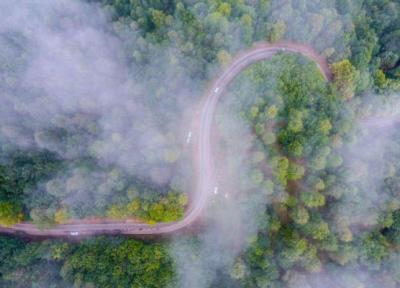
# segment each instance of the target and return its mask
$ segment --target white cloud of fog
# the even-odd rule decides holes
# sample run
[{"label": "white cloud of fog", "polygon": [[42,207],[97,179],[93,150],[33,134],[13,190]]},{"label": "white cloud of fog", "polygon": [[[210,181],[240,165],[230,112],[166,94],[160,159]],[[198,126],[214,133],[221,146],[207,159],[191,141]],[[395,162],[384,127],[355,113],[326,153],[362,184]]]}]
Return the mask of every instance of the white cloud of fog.
[{"label": "white cloud of fog", "polygon": [[324,270],[319,273],[309,274],[305,274],[297,272],[291,272],[288,276],[288,288],[338,288],[336,287],[345,288],[384,287],[387,288],[394,288],[398,286],[387,274],[387,272],[392,271],[397,268],[399,257],[398,253],[394,253],[388,260],[386,265],[379,271],[372,272],[362,268],[349,265],[344,267],[342,266],[330,265]]},{"label": "white cloud of fog", "polygon": [[[131,174],[143,177],[154,176],[153,181],[164,184],[172,178],[166,163],[175,161],[179,158],[182,139],[177,139],[180,132],[183,111],[191,101],[189,92],[191,84],[186,76],[169,62],[181,56],[175,51],[164,47],[152,50],[149,65],[145,67],[128,64],[121,40],[110,31],[111,26],[98,6],[75,0],[49,1],[6,1],[0,3],[0,14],[1,98],[0,119],[2,123],[1,134],[7,141],[25,148],[46,148],[67,159],[73,159],[83,156],[93,156],[101,163],[115,164]],[[133,50],[140,40],[134,35],[129,35]]]},{"label": "white cloud of fog", "polygon": [[[149,47],[150,61],[146,67],[130,67],[123,52],[124,48],[120,40],[110,31],[110,24],[97,6],[74,0],[53,1],[49,0],[19,1],[4,0],[0,2],[0,119],[1,123],[0,134],[5,140],[25,148],[41,147],[51,150],[68,159],[90,155],[101,162],[116,164],[131,174],[151,178],[160,184],[175,176],[172,183],[178,187],[183,187],[182,180],[187,174],[170,170],[162,162],[174,160],[180,152],[179,142],[184,142],[182,118],[191,117],[190,95],[196,94],[189,79],[182,70],[177,71],[172,64],[182,56],[170,46],[157,49]],[[206,225],[198,237],[197,249],[191,241],[178,239],[172,243],[172,251],[178,265],[181,287],[206,288],[217,276],[219,269],[229,267],[239,253],[245,248],[248,238],[256,233],[258,226],[258,216],[262,213],[266,198],[263,191],[243,192],[248,191],[250,167],[245,161],[252,137],[249,128],[232,116],[231,111],[223,111],[220,119],[225,127],[226,138],[229,142],[225,152],[236,157],[227,159],[219,168],[219,194],[213,197],[206,211],[204,219]],[[274,20],[284,20],[287,28],[285,38],[313,44],[321,50],[334,46],[339,52],[344,47],[344,31],[352,29],[351,22],[339,23],[343,18],[337,14],[329,1],[297,1],[300,6],[308,2],[309,8],[280,5],[281,1],[274,1],[272,7],[279,7],[271,14]],[[69,204],[86,197],[75,192],[97,190],[101,194],[118,186],[109,174],[72,169],[67,176],[54,179],[45,186],[54,195],[68,194],[64,201]],[[363,145],[354,149],[354,157],[367,162],[371,160],[363,156],[378,155],[385,146],[379,141],[371,141],[368,146]],[[60,142],[53,134],[55,128],[63,128],[67,141]],[[130,35],[130,44],[144,41],[136,35]],[[372,140],[381,139],[381,135],[370,135]],[[94,205],[105,205],[100,201]],[[311,29],[312,33],[303,34]]]},{"label": "white cloud of fog", "polygon": [[226,272],[240,253],[244,251],[252,237],[256,235],[267,201],[266,191],[254,187],[251,177],[252,166],[249,157],[250,150],[254,148],[254,136],[250,126],[237,116],[240,109],[238,100],[234,97],[233,93],[225,92],[219,104],[216,114],[216,123],[212,138],[216,180],[218,192],[210,191],[209,203],[202,218],[203,224],[195,241],[178,240],[172,244],[172,252],[177,262],[180,279],[180,287],[191,287],[196,288],[209,287],[215,281],[224,277],[222,273]]},{"label": "white cloud of fog", "polygon": [[396,162],[399,145],[396,141],[398,141],[398,130],[400,123],[399,103],[397,95],[391,95],[387,104],[379,100],[375,101],[370,105],[374,109],[367,115],[362,115],[358,123],[358,130],[356,142],[348,145],[343,152],[343,158],[345,159],[346,177],[347,184],[352,188],[347,193],[343,195],[343,203],[340,204],[337,211],[338,215],[345,215],[349,222],[349,224],[367,226],[372,226],[377,224],[379,215],[386,211],[388,202],[393,197],[384,191],[384,182],[386,178],[392,176],[398,166]]},{"label": "white cloud of fog", "polygon": [[[337,59],[349,53],[346,49],[347,42],[346,33],[351,33],[354,29],[351,17],[343,13],[344,15],[339,14],[335,5],[335,1],[324,0],[304,1],[285,1],[275,0],[271,2],[271,21],[281,21],[285,23],[285,35],[284,39],[289,39],[304,43],[310,43],[314,48],[330,57],[335,51]],[[351,11],[357,11],[358,4],[354,3]]]}]

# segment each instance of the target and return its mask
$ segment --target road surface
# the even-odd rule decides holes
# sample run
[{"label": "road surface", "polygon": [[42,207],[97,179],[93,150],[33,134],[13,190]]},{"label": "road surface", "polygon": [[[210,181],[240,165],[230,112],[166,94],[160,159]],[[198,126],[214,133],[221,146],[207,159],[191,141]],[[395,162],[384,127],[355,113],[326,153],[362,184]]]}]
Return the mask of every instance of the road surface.
[{"label": "road surface", "polygon": [[262,43],[258,43],[250,49],[238,54],[231,63],[206,91],[200,111],[196,116],[196,129],[193,133],[197,136],[194,150],[195,152],[195,160],[196,188],[190,196],[189,204],[182,219],[176,222],[164,223],[159,223],[154,225],[150,225],[143,223],[127,223],[121,222],[92,224],[86,223],[78,224],[80,223],[58,225],[49,229],[40,230],[34,224],[24,223],[17,224],[9,228],[0,226],[0,232],[14,234],[23,234],[54,237],[65,236],[73,237],[85,235],[108,234],[145,235],[171,233],[186,227],[195,221],[200,215],[207,202],[208,196],[213,194],[214,190],[217,185],[213,175],[213,162],[211,150],[211,134],[213,119],[217,104],[219,99],[231,81],[239,74],[250,65],[256,62],[268,59],[278,52],[298,53],[314,61],[326,80],[330,80],[331,76],[329,68],[325,58],[316,53],[310,46],[287,42],[283,42],[274,44]]}]

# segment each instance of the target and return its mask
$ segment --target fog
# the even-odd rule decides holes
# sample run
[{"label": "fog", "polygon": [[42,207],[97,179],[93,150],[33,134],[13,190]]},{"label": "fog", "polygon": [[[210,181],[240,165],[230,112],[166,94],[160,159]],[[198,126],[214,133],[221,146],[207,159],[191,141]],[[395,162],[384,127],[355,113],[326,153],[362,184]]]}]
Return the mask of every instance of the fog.
[{"label": "fog", "polygon": [[[395,94],[389,96],[387,102],[380,100],[373,100],[361,110],[368,112],[361,113],[357,120],[357,126],[356,137],[354,141],[343,148],[342,154],[345,161],[346,177],[347,183],[351,189],[344,196],[344,200],[337,213],[339,216],[346,218],[350,225],[359,225],[372,227],[378,223],[379,217],[387,208],[387,203],[396,200],[384,190],[385,178],[394,176],[397,163],[394,162],[398,153],[398,131],[400,120],[398,96]],[[377,99],[376,95],[371,99]]]},{"label": "fog", "polygon": [[[75,1],[22,1],[17,5],[12,1],[3,1],[0,5],[0,51],[7,69],[1,72],[2,77],[0,114],[2,142],[11,144],[27,150],[48,149],[69,162],[69,168],[38,187],[61,200],[64,205],[90,211],[93,207],[102,208],[107,204],[102,197],[116,192],[128,177],[134,176],[151,181],[159,185],[169,184],[178,189],[184,190],[191,182],[190,172],[191,160],[185,140],[191,118],[203,91],[199,87],[198,79],[191,79],[185,70],[180,71],[172,63],[181,62],[194,65],[172,47],[157,47],[148,46],[146,66],[133,64],[126,55],[126,44],[130,46],[130,51],[141,51],[144,39],[137,33],[120,33],[118,37],[113,31],[106,14],[96,5]],[[217,163],[219,194],[212,197],[204,217],[205,229],[198,235],[199,247],[197,261],[189,261],[194,248],[182,244],[180,240],[171,245],[182,279],[182,287],[206,287],[213,279],[217,270],[229,266],[245,247],[248,240],[257,232],[258,215],[262,214],[266,198],[255,190],[253,197],[242,193],[248,190],[248,176],[250,165],[245,164],[246,152],[251,145],[251,129],[232,116],[229,111],[224,111],[221,119],[228,128],[224,137],[235,134],[227,147],[228,163]],[[74,161],[85,157],[93,158],[103,168],[98,171],[76,165]],[[26,190],[27,198],[31,201],[35,191]],[[66,133],[60,139],[58,129]],[[243,46],[235,40],[233,46]],[[209,71],[216,71],[212,65]]]},{"label": "fog", "polygon": [[[4,0],[0,4],[0,60],[7,69],[0,71],[0,141],[27,150],[48,149],[63,159],[70,161],[66,172],[38,185],[68,206],[82,205],[88,209],[93,205],[99,208],[106,206],[100,195],[112,195],[131,176],[162,186],[169,185],[175,189],[187,192],[193,181],[191,166],[191,144],[184,143],[191,126],[191,121],[204,91],[204,83],[182,67],[197,65],[172,46],[156,47],[145,42],[138,30],[124,33],[124,27],[113,27],[104,11],[96,5],[74,0],[51,0],[19,1]],[[244,252],[265,221],[261,221],[268,198],[268,189],[254,189],[251,179],[253,164],[247,157],[250,150],[256,147],[257,143],[250,127],[237,115],[239,107],[234,107],[233,93],[225,92],[216,117],[213,148],[218,192],[210,191],[209,202],[202,216],[197,236],[174,236],[169,247],[176,263],[180,287],[202,288],[207,287],[227,273],[239,255]],[[348,184],[354,193],[346,196],[333,217],[345,217],[349,225],[375,225],[385,203],[391,198],[382,196],[380,189],[386,170],[385,155],[388,146],[393,144],[393,129],[398,126],[397,115],[388,117],[383,109],[358,120],[360,124],[358,139],[341,150],[349,172]],[[345,33],[353,29],[351,18],[338,14],[330,1],[315,1],[308,7],[300,1],[297,8],[276,0],[271,2],[271,18],[285,23],[284,39],[310,44],[326,56],[340,58],[347,57]],[[286,279],[297,279],[288,287],[363,287],[354,285],[348,286],[347,278],[336,280],[337,275],[355,274],[365,281],[371,277],[368,272],[334,267],[324,267],[324,271],[319,274],[286,275]],[[93,159],[101,168],[95,172],[75,164],[75,160],[86,157]],[[226,50],[233,53],[247,45],[233,37]],[[132,60],[130,54],[145,53],[147,64],[140,65]],[[207,68],[210,78],[223,70],[218,65],[210,64]],[[379,115],[386,119],[382,129],[374,129],[379,123]],[[398,264],[398,255],[393,255],[391,261]],[[226,32],[237,30],[234,23]],[[57,128],[64,132],[64,137],[59,137]],[[93,191],[100,196],[93,201]],[[201,17],[200,9],[193,14]],[[118,36],[113,29],[119,30]]]},{"label": "fog", "polygon": [[[251,151],[255,151],[260,143],[256,139],[251,127],[239,115],[243,104],[258,103],[253,94],[252,84],[242,81],[239,89],[243,93],[242,102],[235,98],[233,91],[225,91],[219,104],[216,116],[216,128],[213,137],[214,141],[213,145],[217,178],[218,194],[210,196],[210,202],[202,219],[207,224],[203,228],[203,232],[195,237],[196,241],[180,240],[172,245],[172,250],[177,262],[180,279],[180,287],[214,287],[215,283],[223,283],[226,287],[230,286],[223,281],[230,278],[229,273],[238,257],[243,254],[251,241],[255,239],[259,229],[267,229],[266,224],[265,208],[267,204],[271,204],[268,195],[272,192],[267,188],[256,188],[252,180],[252,173],[256,165],[249,157]],[[347,55],[343,48],[345,41],[344,34],[352,29],[351,24],[334,10],[334,5],[329,1],[315,1],[308,6],[298,3],[299,7],[291,7],[289,2],[273,1],[267,14],[277,21],[284,21],[286,27],[283,39],[296,41],[310,44],[328,57],[336,52],[337,57]],[[234,51],[246,45],[233,39],[227,51]],[[289,287],[303,287],[299,282],[295,281]],[[271,93],[277,93],[276,87],[271,87]],[[326,287],[320,281],[315,287]],[[324,18],[316,13],[323,13]],[[229,27],[234,31],[234,27]],[[281,197],[285,197],[283,192]]]},{"label": "fog", "polygon": [[[344,160],[344,171],[346,188],[343,196],[332,212],[329,220],[336,224],[339,231],[342,225],[349,227],[350,237],[353,241],[357,241],[361,245],[360,239],[367,232],[376,231],[376,227],[384,227],[382,215],[388,215],[399,207],[399,200],[385,188],[386,181],[396,175],[397,159],[399,151],[399,130],[400,120],[398,95],[394,93],[379,97],[371,90],[363,96],[371,101],[367,101],[361,106],[355,105],[355,138],[347,142],[339,150]],[[330,287],[397,287],[395,282],[387,274],[396,270],[400,264],[398,252],[394,251],[381,264],[369,263],[369,267],[360,268],[351,261],[343,265],[325,264],[319,273],[300,273],[292,278],[300,279],[301,285],[293,283],[291,287],[311,287],[315,288]]]},{"label": "fog", "polygon": [[[49,193],[60,198],[73,208],[75,202],[87,202],[94,189],[103,194],[112,194],[125,178],[133,176],[161,186],[171,184],[177,189],[184,190],[190,170],[178,169],[181,164],[186,168],[190,165],[177,161],[184,155],[184,141],[188,127],[184,120],[190,114],[193,100],[197,94],[192,91],[193,84],[187,75],[170,64],[174,61],[187,61],[172,47],[147,47],[148,66],[138,65],[129,61],[124,44],[129,40],[132,51],[141,50],[143,39],[132,32],[124,38],[116,34],[105,13],[97,5],[76,1],[46,1],[20,1],[16,6],[14,1],[3,1],[0,5],[0,50],[4,69],[1,73],[1,97],[0,114],[2,142],[28,150],[46,149],[71,163],[68,171],[56,176],[58,183],[70,183],[54,191],[47,189],[55,186],[42,183]],[[73,161],[88,157],[94,160],[102,171],[86,171]],[[107,178],[106,174],[114,176],[115,181]],[[108,190],[102,192],[101,186]],[[85,203],[88,207],[94,203]]]},{"label": "fog", "polygon": [[180,287],[191,287],[195,288],[208,287],[214,282],[227,277],[227,270],[234,262],[236,257],[245,250],[252,238],[256,236],[264,211],[268,192],[254,186],[250,178],[252,165],[248,158],[250,149],[254,148],[252,142],[254,138],[250,127],[237,117],[237,109],[232,109],[233,103],[239,104],[232,93],[226,93],[220,107],[217,112],[216,126],[218,131],[212,136],[216,183],[216,187],[209,197],[209,202],[201,219],[203,224],[200,233],[195,236],[195,240],[185,239],[176,239],[172,245],[172,254],[176,259],[180,281]]}]

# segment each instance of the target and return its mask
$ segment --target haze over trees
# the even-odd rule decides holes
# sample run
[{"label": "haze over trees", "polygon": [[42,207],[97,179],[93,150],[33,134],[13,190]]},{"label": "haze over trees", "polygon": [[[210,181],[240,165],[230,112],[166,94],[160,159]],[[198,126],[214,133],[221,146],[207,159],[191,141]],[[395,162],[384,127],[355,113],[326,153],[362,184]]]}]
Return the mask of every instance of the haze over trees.
[{"label": "haze over trees", "polygon": [[[386,118],[389,110],[398,113],[400,82],[400,4],[395,0],[269,1],[181,1],[91,0],[63,2],[64,8],[49,1],[23,6],[14,27],[40,27],[35,34],[23,29],[0,29],[0,216],[0,225],[8,227],[23,221],[31,221],[43,229],[78,219],[107,217],[116,220],[134,219],[150,223],[177,221],[182,218],[188,201],[190,170],[179,130],[189,103],[197,103],[209,84],[237,53],[258,41],[292,41],[311,45],[328,60],[333,78],[327,83],[313,62],[299,55],[279,53],[270,59],[252,65],[234,80],[225,92],[231,99],[233,117],[250,130],[252,136],[239,179],[250,179],[241,193],[249,198],[247,203],[238,195],[231,195],[229,199],[249,208],[261,206],[256,235],[241,235],[245,244],[219,267],[215,264],[229,249],[222,243],[237,241],[224,234],[210,238],[201,230],[187,236],[189,250],[178,256],[170,246],[176,239],[135,240],[122,237],[97,237],[73,243],[65,240],[35,240],[0,235],[0,287],[180,287],[184,276],[195,287],[398,287],[400,266],[400,132],[398,122],[392,120],[388,128],[369,127],[367,119]],[[59,63],[57,59],[70,59],[63,81],[45,81],[28,75],[29,67],[45,67],[38,75],[56,75],[51,63]],[[191,270],[208,271],[207,266],[217,269],[202,275],[203,286],[182,272]],[[7,1],[2,10],[1,19],[8,19],[9,9],[20,5]],[[222,212],[216,216],[212,213],[204,225],[216,225],[216,217],[233,215]],[[46,12],[50,20],[45,23],[38,11]],[[203,258],[200,248],[215,253]],[[218,209],[222,196],[209,205]],[[185,271],[180,264],[183,257],[189,265]],[[41,50],[40,42],[54,44]],[[51,35],[37,40],[35,35]]]}]

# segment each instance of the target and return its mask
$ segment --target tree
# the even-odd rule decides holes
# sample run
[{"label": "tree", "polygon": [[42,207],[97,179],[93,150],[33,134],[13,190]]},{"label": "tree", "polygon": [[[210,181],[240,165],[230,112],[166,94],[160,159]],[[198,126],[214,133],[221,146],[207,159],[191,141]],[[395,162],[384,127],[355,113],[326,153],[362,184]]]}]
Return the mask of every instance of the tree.
[{"label": "tree", "polygon": [[343,161],[342,157],[336,153],[328,156],[327,162],[327,166],[329,167],[336,168],[342,165]]},{"label": "tree", "polygon": [[56,242],[50,246],[51,252],[51,259],[58,261],[64,260],[68,255],[69,252],[71,252],[71,248],[72,248],[68,243],[60,242]]},{"label": "tree", "polygon": [[304,254],[304,258],[302,259],[302,263],[303,265],[308,271],[313,272],[317,272],[321,271],[322,265],[322,264],[319,258],[318,257],[317,252],[318,252],[316,247],[310,244],[307,249],[307,250]]},{"label": "tree", "polygon": [[220,50],[217,54],[217,59],[221,66],[225,66],[228,65],[231,59],[231,57],[229,53],[225,50]]},{"label": "tree", "polygon": [[250,119],[256,119],[259,114],[259,110],[258,106],[252,106],[250,110]]},{"label": "tree", "polygon": [[139,196],[139,192],[137,188],[134,186],[130,186],[127,190],[127,197],[128,197],[130,201],[132,201]]},{"label": "tree", "polygon": [[153,220],[159,222],[157,221],[162,221],[164,217],[164,213],[165,209],[164,205],[160,203],[157,203],[150,205],[149,211],[149,215],[151,218]]},{"label": "tree", "polygon": [[301,193],[301,198],[303,202],[306,207],[311,208],[321,207],[325,205],[325,196],[318,192],[305,192]]},{"label": "tree", "polygon": [[386,78],[386,76],[382,70],[378,69],[375,73],[374,78],[375,85],[380,89],[383,90],[388,88],[390,84],[390,80]]},{"label": "tree", "polygon": [[[380,53],[381,64],[381,68],[385,70],[387,70],[391,69],[395,67],[400,57],[400,55],[396,54],[392,51],[387,51],[381,54]],[[380,68],[378,71],[382,71]]]},{"label": "tree", "polygon": [[340,135],[336,134],[334,135],[333,135],[331,139],[332,147],[337,148],[341,148],[343,144],[343,139]]},{"label": "tree", "polygon": [[141,205],[140,197],[139,199],[138,197],[134,199],[129,203],[128,203],[126,208],[127,210],[128,215],[132,216],[136,215],[137,211],[140,209]]},{"label": "tree", "polygon": [[51,227],[55,224],[54,219],[54,211],[51,209],[39,208],[35,208],[30,211],[30,216],[37,227],[41,229],[46,229]]},{"label": "tree", "polygon": [[329,236],[330,230],[328,225],[321,217],[318,213],[314,212],[311,214],[310,221],[306,224],[302,226],[301,225],[301,230],[308,236],[312,237],[312,239],[320,241],[325,239]]},{"label": "tree", "polygon": [[351,242],[353,239],[353,235],[350,229],[347,225],[342,225],[338,227],[338,231],[340,240],[344,242]]},{"label": "tree", "polygon": [[121,204],[114,204],[110,206],[106,212],[107,217],[113,219],[122,219],[127,218],[127,211],[125,206]]},{"label": "tree", "polygon": [[237,280],[241,280],[242,279],[246,276],[247,272],[247,268],[244,262],[239,258],[234,264],[230,271],[230,275],[233,279]]},{"label": "tree", "polygon": [[310,167],[315,170],[322,170],[326,168],[326,156],[321,153],[319,153],[311,159]]},{"label": "tree", "polygon": [[[181,208],[185,207],[188,203],[188,195],[183,193],[179,193],[181,194],[178,194],[177,199],[178,197],[177,201]],[[172,193],[171,191],[170,193]]]},{"label": "tree", "polygon": [[323,221],[318,222],[320,223],[314,224],[312,226],[312,235],[313,239],[318,240],[322,240],[326,238],[329,234],[329,227],[327,223]]},{"label": "tree", "polygon": [[267,145],[271,145],[271,144],[275,143],[276,139],[276,137],[275,133],[271,132],[266,132],[262,134],[262,139],[263,143]]},{"label": "tree", "polygon": [[332,125],[329,119],[324,119],[320,121],[319,126],[319,131],[324,135],[328,135],[332,128]]},{"label": "tree", "polygon": [[306,224],[309,220],[309,214],[306,208],[299,206],[300,207],[295,207],[291,214],[291,216],[294,222],[298,224],[302,225]]},{"label": "tree", "polygon": [[217,11],[222,15],[226,17],[229,17],[231,13],[231,5],[229,3],[225,2],[224,2],[220,4]]},{"label": "tree", "polygon": [[374,266],[375,267],[379,267],[383,259],[389,256],[389,244],[387,240],[383,235],[378,232],[366,232],[361,239],[360,248],[360,258],[365,264]]},{"label": "tree", "polygon": [[287,158],[285,157],[277,157],[273,159],[272,159],[271,163],[272,161],[273,172],[276,177],[278,181],[281,185],[286,186],[287,184],[287,178],[288,174],[289,162]]},{"label": "tree", "polygon": [[303,111],[295,110],[293,110],[289,112],[289,116],[288,129],[289,131],[294,133],[299,132],[303,130],[303,120],[304,116],[305,116]]},{"label": "tree", "polygon": [[266,111],[268,119],[273,119],[277,116],[278,112],[278,107],[277,109],[276,105],[270,105],[272,106],[268,107],[267,111]]},{"label": "tree", "polygon": [[303,156],[303,151],[304,151],[302,142],[300,140],[296,139],[288,145],[288,149],[289,153],[293,155],[295,157],[299,157]]},{"label": "tree", "polygon": [[284,268],[284,269],[288,269],[292,267],[298,261],[299,261],[306,251],[308,244],[307,240],[300,238],[298,234],[293,231],[285,231],[289,233],[284,239],[285,240],[284,245],[278,259],[280,266]]},{"label": "tree", "polygon": [[295,270],[290,270],[286,272],[283,278],[284,282],[285,280],[286,286],[288,288],[295,288],[299,287],[306,288],[311,288],[313,287],[309,284],[305,275],[300,273]]},{"label": "tree", "polygon": [[152,12],[152,21],[158,29],[162,28],[166,23],[166,16],[163,12],[158,10],[152,9],[151,14]]},{"label": "tree", "polygon": [[349,60],[346,59],[335,63],[331,64],[331,69],[334,79],[334,84],[338,91],[343,95],[344,99],[350,99],[354,96],[355,82],[357,78],[358,73]]},{"label": "tree", "polygon": [[356,248],[350,244],[346,243],[339,246],[339,250],[338,248],[337,251],[329,253],[329,257],[334,261],[339,264],[343,266],[344,265],[355,260],[358,256]]},{"label": "tree", "polygon": [[253,38],[253,21],[252,17],[248,14],[244,14],[240,19],[242,26],[241,24],[242,36],[243,42],[247,45],[251,45]]},{"label": "tree", "polygon": [[325,184],[323,180],[322,179],[318,177],[319,178],[314,178],[313,182],[312,180],[312,185],[313,189],[317,191],[321,191],[325,189]]},{"label": "tree", "polygon": [[252,156],[252,162],[255,164],[259,163],[263,161],[265,161],[265,153],[262,151],[255,151]]},{"label": "tree", "polygon": [[284,35],[286,31],[286,24],[284,21],[280,20],[278,20],[270,26],[269,32],[268,35],[268,40],[272,43],[279,41]]},{"label": "tree", "polygon": [[291,180],[293,181],[301,179],[304,176],[305,170],[303,166],[299,164],[292,162],[290,162],[288,169],[287,180]]},{"label": "tree", "polygon": [[253,184],[257,186],[258,186],[263,182],[264,178],[264,176],[261,170],[257,169],[254,169],[251,175],[251,179]]},{"label": "tree", "polygon": [[0,225],[7,227],[13,226],[13,225],[18,223],[23,220],[23,215],[21,209],[16,206],[12,203],[7,201],[0,201]]},{"label": "tree", "polygon": [[70,218],[70,216],[67,208],[61,208],[57,210],[54,216],[54,219],[57,224],[63,224],[67,222]]},{"label": "tree", "polygon": [[400,210],[397,210],[393,212],[392,220],[393,222],[389,229],[388,228],[387,235],[389,240],[396,245],[400,245]]}]

